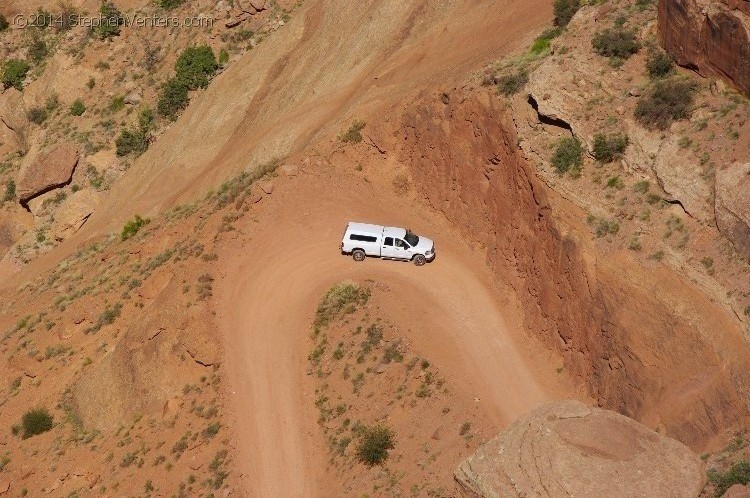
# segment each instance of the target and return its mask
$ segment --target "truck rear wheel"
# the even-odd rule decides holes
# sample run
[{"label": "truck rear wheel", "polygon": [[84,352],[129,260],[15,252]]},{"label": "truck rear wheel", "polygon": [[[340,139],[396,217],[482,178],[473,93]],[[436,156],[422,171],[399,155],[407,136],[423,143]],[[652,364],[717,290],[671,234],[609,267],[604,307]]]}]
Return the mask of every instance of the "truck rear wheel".
[{"label": "truck rear wheel", "polygon": [[366,256],[365,252],[360,249],[356,249],[352,251],[352,256],[355,261],[360,262],[365,260]]},{"label": "truck rear wheel", "polygon": [[415,265],[420,266],[424,265],[426,263],[426,259],[424,255],[418,254],[413,259]]}]

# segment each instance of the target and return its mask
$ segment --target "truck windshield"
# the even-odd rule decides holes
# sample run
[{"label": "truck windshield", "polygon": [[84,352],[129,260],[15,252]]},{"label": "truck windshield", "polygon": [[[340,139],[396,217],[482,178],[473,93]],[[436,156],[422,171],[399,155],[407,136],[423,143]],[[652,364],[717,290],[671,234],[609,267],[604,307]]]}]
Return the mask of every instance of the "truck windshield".
[{"label": "truck windshield", "polygon": [[409,230],[407,228],[406,233],[404,239],[413,247],[417,245],[419,241],[419,237]]}]

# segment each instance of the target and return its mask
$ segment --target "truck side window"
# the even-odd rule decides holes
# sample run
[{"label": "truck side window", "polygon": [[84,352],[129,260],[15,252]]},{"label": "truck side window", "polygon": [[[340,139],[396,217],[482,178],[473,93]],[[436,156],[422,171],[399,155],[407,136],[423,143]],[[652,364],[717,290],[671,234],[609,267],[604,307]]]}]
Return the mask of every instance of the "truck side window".
[{"label": "truck side window", "polygon": [[365,242],[376,242],[377,238],[373,236],[369,236],[356,234],[351,234],[350,236],[350,240]]},{"label": "truck side window", "polygon": [[393,246],[394,244],[393,238],[391,237],[386,237],[384,240],[384,246]]},{"label": "truck side window", "polygon": [[396,239],[395,241],[396,247],[402,248],[406,248],[408,247],[404,241],[400,239]]}]

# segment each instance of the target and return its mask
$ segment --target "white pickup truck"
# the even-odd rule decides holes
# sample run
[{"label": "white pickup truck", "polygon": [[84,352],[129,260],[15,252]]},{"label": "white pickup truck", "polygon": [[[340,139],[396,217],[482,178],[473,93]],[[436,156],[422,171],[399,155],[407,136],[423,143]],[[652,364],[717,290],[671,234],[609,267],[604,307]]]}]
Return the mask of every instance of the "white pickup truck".
[{"label": "white pickup truck", "polygon": [[365,260],[366,256],[381,257],[379,258],[413,261],[418,267],[435,258],[435,251],[434,242],[429,238],[417,236],[408,229],[360,223],[349,222],[345,231],[341,245],[341,253],[346,254],[351,254],[354,260],[359,262]]}]

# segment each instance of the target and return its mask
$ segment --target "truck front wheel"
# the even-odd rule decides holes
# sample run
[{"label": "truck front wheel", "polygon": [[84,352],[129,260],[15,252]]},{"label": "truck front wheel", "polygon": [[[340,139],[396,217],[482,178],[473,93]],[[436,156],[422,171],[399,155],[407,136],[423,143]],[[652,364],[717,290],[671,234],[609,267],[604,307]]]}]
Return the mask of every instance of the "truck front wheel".
[{"label": "truck front wheel", "polygon": [[426,263],[426,259],[424,255],[418,254],[413,259],[415,265],[420,266],[424,265]]},{"label": "truck front wheel", "polygon": [[365,252],[360,249],[356,249],[352,251],[352,256],[355,261],[360,262],[365,260],[366,256]]}]

